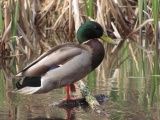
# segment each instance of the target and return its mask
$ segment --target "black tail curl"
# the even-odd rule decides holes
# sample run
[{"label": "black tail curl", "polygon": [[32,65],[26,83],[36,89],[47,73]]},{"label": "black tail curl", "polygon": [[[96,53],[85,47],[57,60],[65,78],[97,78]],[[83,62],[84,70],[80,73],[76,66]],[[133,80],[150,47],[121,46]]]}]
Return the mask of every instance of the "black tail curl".
[{"label": "black tail curl", "polygon": [[17,89],[21,89],[25,87],[37,87],[41,86],[41,77],[26,77],[23,79],[19,80],[16,84]]}]

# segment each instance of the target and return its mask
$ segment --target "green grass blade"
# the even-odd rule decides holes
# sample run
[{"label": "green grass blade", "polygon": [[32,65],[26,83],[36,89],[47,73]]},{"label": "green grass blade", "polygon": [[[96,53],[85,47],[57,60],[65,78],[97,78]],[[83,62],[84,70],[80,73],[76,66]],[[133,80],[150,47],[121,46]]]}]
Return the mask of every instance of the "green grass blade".
[{"label": "green grass blade", "polygon": [[1,69],[0,72],[0,105],[3,105],[4,103],[5,98],[4,93],[4,84],[2,74],[3,76],[2,71]]},{"label": "green grass blade", "polygon": [[2,11],[1,2],[0,4],[0,36],[2,36],[3,30],[3,22],[2,15]]},{"label": "green grass blade", "polygon": [[155,40],[157,40],[156,42],[156,47],[158,51],[158,39],[157,39],[158,37],[158,10],[159,0],[152,0],[152,7],[154,22],[154,26],[155,32],[154,30]]},{"label": "green grass blade", "polygon": [[95,70],[93,71],[88,75],[87,82],[87,86],[88,86],[90,90],[94,87],[95,87],[96,83],[96,71]]},{"label": "green grass blade", "polygon": [[156,99],[158,102],[159,96],[158,98],[159,94],[159,84],[158,80],[159,82],[158,78],[160,77],[154,75],[158,75],[158,73],[159,73],[157,68],[158,64],[157,53],[154,57],[154,67],[153,71],[152,84],[150,94],[150,105],[152,106],[153,105],[154,93],[156,95]]},{"label": "green grass blade", "polygon": [[157,76],[155,75],[159,75],[159,70],[158,57],[158,53],[159,55],[158,50],[158,10],[159,0],[152,0],[152,7],[154,22],[154,35],[156,46],[155,54],[154,59],[154,65],[153,74],[152,83],[150,95],[150,104],[152,107],[153,103],[154,95],[155,93],[157,103],[159,99],[159,84],[158,80],[159,81]]},{"label": "green grass blade", "polygon": [[[119,101],[123,101],[124,97],[124,95],[123,90],[124,92],[124,88],[125,80],[124,82],[126,75],[127,77],[125,70],[126,72],[126,68],[128,68],[128,60],[126,60],[121,66],[120,82],[119,87],[119,99],[118,97]],[[128,53],[128,49],[125,48],[128,46],[127,40],[126,40],[123,45],[120,51],[121,53],[121,58],[122,60],[127,58],[129,54]]]},{"label": "green grass blade", "polygon": [[[159,99],[159,77],[157,76],[153,76],[153,80],[155,81],[155,92],[157,103]],[[158,67],[159,69],[158,64],[158,55],[157,57],[158,53],[157,52],[154,58],[154,66],[153,75],[159,75],[159,72]]]},{"label": "green grass blade", "polygon": [[86,0],[83,0],[84,2],[86,13],[88,17],[89,15],[88,5]]},{"label": "green grass blade", "polygon": [[12,26],[11,31],[12,35],[13,39],[12,37],[12,42],[13,48],[15,48],[16,42],[16,40],[14,36],[18,35],[17,34],[17,24],[18,20],[19,6],[19,0],[17,0],[15,10],[14,8],[14,4],[12,0],[11,0],[12,8]]},{"label": "green grass blade", "polygon": [[89,17],[93,18],[93,12],[94,0],[89,0]]},{"label": "green grass blade", "polygon": [[139,24],[142,24],[142,19],[143,7],[143,1],[145,0],[138,0],[138,11],[139,9],[138,16]]},{"label": "green grass blade", "polygon": [[94,4],[94,0],[89,0],[88,4],[86,0],[83,0],[84,3],[87,16],[93,18],[93,12],[94,14],[93,8]]}]

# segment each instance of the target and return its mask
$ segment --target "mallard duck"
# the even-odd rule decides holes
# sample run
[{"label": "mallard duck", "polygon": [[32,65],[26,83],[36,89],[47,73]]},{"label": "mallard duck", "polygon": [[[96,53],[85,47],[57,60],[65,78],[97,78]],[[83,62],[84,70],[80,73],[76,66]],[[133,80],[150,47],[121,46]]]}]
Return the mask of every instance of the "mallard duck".
[{"label": "mallard duck", "polygon": [[67,43],[60,45],[58,45],[49,50],[43,54],[34,61],[24,68],[17,76],[26,77],[22,80],[20,80],[16,83],[17,91],[24,94],[35,94],[46,93],[54,89],[64,87],[66,86],[67,95],[66,100],[70,100],[69,89],[74,93],[75,89],[74,83],[79,80],[83,78],[100,65],[104,57],[105,50],[102,44],[97,38],[100,38],[112,44],[116,44],[115,43],[112,39],[110,39],[103,34],[103,30],[100,24],[96,22],[92,21],[90,21],[85,23],[80,26],[77,32],[77,38],[79,42],[79,44],[71,43]]}]

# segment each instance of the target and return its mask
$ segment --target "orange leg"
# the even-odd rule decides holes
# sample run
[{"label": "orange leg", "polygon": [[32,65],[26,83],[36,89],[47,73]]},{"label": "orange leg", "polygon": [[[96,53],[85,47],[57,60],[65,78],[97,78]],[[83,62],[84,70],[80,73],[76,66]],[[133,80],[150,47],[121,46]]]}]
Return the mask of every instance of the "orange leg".
[{"label": "orange leg", "polygon": [[71,99],[70,96],[69,90],[70,86],[67,86],[65,87],[66,91],[66,100],[70,100]]},{"label": "orange leg", "polygon": [[66,91],[66,101],[69,100],[71,100],[70,94],[70,90],[72,93],[77,91],[76,90],[76,89],[74,84],[72,84],[70,85],[65,87]]},{"label": "orange leg", "polygon": [[74,83],[70,85],[70,91],[72,92],[76,92],[76,89]]}]

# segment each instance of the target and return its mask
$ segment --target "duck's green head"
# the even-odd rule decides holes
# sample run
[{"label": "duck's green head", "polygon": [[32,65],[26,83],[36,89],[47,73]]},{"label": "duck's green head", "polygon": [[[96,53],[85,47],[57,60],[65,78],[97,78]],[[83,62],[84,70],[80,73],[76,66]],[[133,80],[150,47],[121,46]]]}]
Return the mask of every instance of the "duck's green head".
[{"label": "duck's green head", "polygon": [[108,42],[112,44],[115,44],[115,42],[111,39],[103,34],[103,29],[99,23],[93,21],[89,21],[85,23],[80,26],[77,32],[77,37],[80,44],[91,39],[97,38],[101,38],[103,40]]}]

